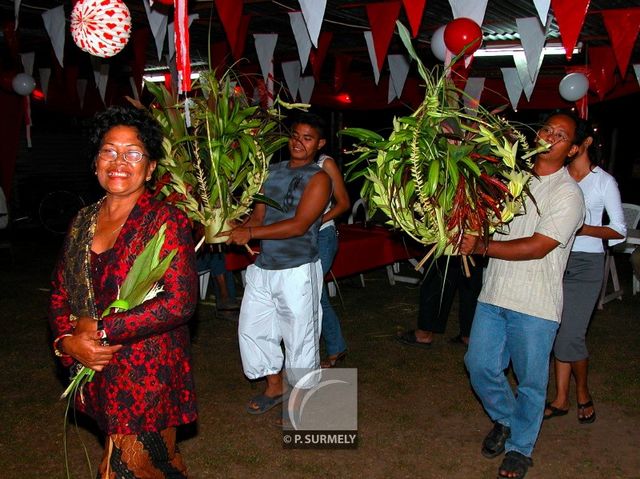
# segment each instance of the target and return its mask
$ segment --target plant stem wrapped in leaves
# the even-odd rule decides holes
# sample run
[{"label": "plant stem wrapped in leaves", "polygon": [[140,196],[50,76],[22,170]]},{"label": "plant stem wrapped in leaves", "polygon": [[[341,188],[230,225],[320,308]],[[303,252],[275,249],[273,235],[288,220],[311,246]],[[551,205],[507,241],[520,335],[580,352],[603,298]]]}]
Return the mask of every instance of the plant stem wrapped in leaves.
[{"label": "plant stem wrapped in leaves", "polygon": [[403,230],[420,243],[434,245],[432,251],[437,257],[443,254],[455,254],[463,233],[473,232],[485,238],[510,220],[520,211],[532,170],[529,158],[540,150],[531,150],[523,134],[505,120],[481,107],[467,114],[462,104],[463,92],[456,88],[444,72],[427,70],[412,47],[408,30],[398,22],[399,34],[411,57],[416,60],[419,73],[426,83],[425,100],[410,116],[394,119],[392,132],[387,139],[374,132],[358,128],[347,128],[340,133],[360,140],[351,153],[358,156],[349,166],[348,175],[353,179],[364,176],[366,180],[361,193],[373,211],[380,209],[389,219],[388,223]]},{"label": "plant stem wrapped in leaves", "polygon": [[194,87],[203,94],[181,101],[161,85],[148,83],[147,88],[155,96],[156,104],[152,106],[152,112],[163,128],[165,135],[165,157],[158,165],[161,195],[180,208],[194,221],[203,224],[208,242],[218,242],[217,234],[226,230],[229,222],[241,219],[249,213],[254,200],[270,202],[259,194],[266,177],[270,160],[274,153],[287,142],[288,137],[280,127],[281,116],[274,110],[266,110],[250,105],[246,96],[236,88],[232,71],[228,71],[219,79],[213,71],[202,72]]}]

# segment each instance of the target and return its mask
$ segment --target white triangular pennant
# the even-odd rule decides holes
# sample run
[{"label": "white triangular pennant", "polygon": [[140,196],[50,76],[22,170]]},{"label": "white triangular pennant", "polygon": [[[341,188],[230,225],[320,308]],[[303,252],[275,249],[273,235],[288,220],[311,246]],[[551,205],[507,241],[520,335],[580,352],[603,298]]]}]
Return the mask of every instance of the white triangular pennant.
[{"label": "white triangular pennant", "polygon": [[273,73],[273,55],[278,38],[278,34],[253,34],[254,38],[255,46],[259,62],[265,83],[268,81],[269,73]]},{"label": "white triangular pennant", "polygon": [[138,88],[136,84],[135,80],[133,76],[129,76],[129,82],[132,90],[133,96],[134,99],[138,101],[140,100],[139,95]]},{"label": "white triangular pennant", "polygon": [[35,56],[35,52],[30,52],[26,53],[20,53],[21,61],[25,73],[33,77],[33,69]]},{"label": "white triangular pennant", "polygon": [[44,95],[46,101],[48,94],[48,87],[51,73],[51,69],[49,68],[40,68],[39,73],[40,85]]},{"label": "white triangular pennant", "polygon": [[550,5],[550,0],[533,0],[536,9],[541,23],[543,25],[547,24],[548,13]]},{"label": "white triangular pennant", "polygon": [[514,53],[513,56],[514,62],[526,97],[528,101],[530,100],[544,56],[541,53],[534,78],[532,79],[529,75],[529,71],[524,51]]},{"label": "white triangular pennant", "polygon": [[377,60],[372,32],[370,31],[364,31],[364,35],[370,59],[373,70],[375,82],[376,86],[379,83],[380,71],[377,64]]},{"label": "white triangular pennant", "polygon": [[88,81],[87,79],[78,79],[76,83],[77,90],[80,108],[80,110],[82,110],[84,103],[86,92]]},{"label": "white triangular pennant", "polygon": [[91,56],[91,61],[93,69],[95,83],[98,90],[101,98],[104,104],[106,105],[105,97],[109,74],[109,63],[102,63],[99,57]]},{"label": "white triangular pennant", "polygon": [[387,58],[390,70],[391,80],[397,97],[400,98],[402,94],[405,82],[410,68],[410,64],[406,56],[401,54],[392,54],[387,56]]},{"label": "white triangular pennant", "polygon": [[640,86],[640,64],[633,64],[634,71],[638,82]]},{"label": "white triangular pennant", "polygon": [[391,103],[396,97],[396,91],[391,78],[389,78],[388,85],[388,103]]},{"label": "white triangular pennant", "polygon": [[299,0],[300,5],[310,40],[317,49],[318,46],[318,39],[326,7],[326,0]]},{"label": "white triangular pennant", "polygon": [[527,63],[528,72],[531,80],[537,77],[537,71],[539,63],[539,59],[542,54],[545,42],[545,32],[537,17],[528,17],[526,18],[520,18],[516,19],[517,27]]},{"label": "white triangular pennant", "polygon": [[306,68],[312,46],[312,42],[303,17],[302,12],[290,12],[289,14],[291,26],[297,45],[302,70],[303,72]]},{"label": "white triangular pennant", "polygon": [[65,38],[65,17],[64,6],[59,6],[42,13],[43,22],[51,41],[55,54],[60,66],[63,66]]},{"label": "white triangular pennant", "polygon": [[302,103],[310,103],[311,98],[315,84],[315,80],[313,76],[306,76],[300,78],[299,87],[300,98]]},{"label": "white triangular pennant", "polygon": [[298,92],[300,80],[301,72],[301,63],[297,60],[293,60],[295,61],[283,62],[281,65],[287,87],[289,91],[292,101],[295,102]]},{"label": "white triangular pennant", "polygon": [[[174,22],[171,22],[167,27],[167,31],[168,49],[170,57],[175,57],[175,33]],[[194,20],[199,18],[199,14],[192,14],[188,16],[188,22],[189,28]]]},{"label": "white triangular pennant", "polygon": [[149,0],[143,0],[143,2],[151,31],[155,41],[158,56],[158,60],[161,60],[165,37],[167,32],[168,18],[167,14],[161,13],[156,10],[151,8]]},{"label": "white triangular pennant", "polygon": [[503,78],[509,99],[513,110],[517,112],[517,108],[523,89],[522,84],[519,77],[518,72],[516,68],[501,68]]},{"label": "white triangular pennant", "polygon": [[19,13],[21,2],[21,0],[14,0],[14,8],[15,22],[15,26],[14,30],[18,30]]},{"label": "white triangular pennant", "polygon": [[487,4],[487,0],[448,0],[452,9],[453,17],[455,19],[462,17],[469,18],[475,21],[480,26],[482,27]]},{"label": "white triangular pennant", "polygon": [[465,110],[470,114],[475,116],[480,103],[480,98],[484,89],[485,77],[468,77],[464,90],[465,94],[464,98]]}]

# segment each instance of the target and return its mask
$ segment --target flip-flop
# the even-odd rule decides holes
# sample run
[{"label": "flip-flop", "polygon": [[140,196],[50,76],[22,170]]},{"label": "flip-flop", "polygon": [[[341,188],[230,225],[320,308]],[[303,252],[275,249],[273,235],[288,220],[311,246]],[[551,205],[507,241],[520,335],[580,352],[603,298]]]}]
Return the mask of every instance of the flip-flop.
[{"label": "flip-flop", "polygon": [[422,342],[418,341],[415,334],[415,330],[409,330],[404,333],[395,337],[397,341],[404,345],[412,346],[421,348],[426,349],[430,348],[432,344],[431,342]]},{"label": "flip-flop", "polygon": [[578,416],[578,421],[582,424],[589,424],[593,423],[596,419],[596,414],[592,399],[587,402],[585,403],[578,403],[577,406],[579,412],[587,408],[592,408],[593,410],[592,414],[588,416],[581,416],[583,417]]},{"label": "flip-flop", "polygon": [[545,410],[548,409],[552,412],[547,414],[546,413],[543,415],[543,419],[546,420],[554,417],[558,417],[566,415],[569,411],[568,409],[561,409],[554,406],[549,402],[548,401],[545,405]]},{"label": "flip-flop", "polygon": [[[274,397],[270,397],[264,394],[260,394],[251,398],[249,402],[246,407],[247,412],[251,414],[258,415],[263,414],[270,410],[274,407],[283,402],[289,396],[289,391],[280,395]],[[252,407],[252,403],[258,406],[257,408]]]}]

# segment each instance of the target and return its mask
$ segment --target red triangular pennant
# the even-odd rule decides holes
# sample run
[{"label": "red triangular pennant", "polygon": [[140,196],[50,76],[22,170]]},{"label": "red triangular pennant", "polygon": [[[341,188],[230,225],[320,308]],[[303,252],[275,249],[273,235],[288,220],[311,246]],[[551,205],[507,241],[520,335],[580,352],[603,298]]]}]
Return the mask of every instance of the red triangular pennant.
[{"label": "red triangular pennant", "polygon": [[333,34],[332,32],[323,31],[320,34],[318,41],[318,48],[311,51],[309,60],[311,64],[314,78],[318,83],[320,80],[320,75],[321,71]]},{"label": "red triangular pennant", "polygon": [[602,11],[603,21],[608,32],[619,70],[623,79],[626,75],[628,65],[633,48],[640,29],[640,8],[615,9]]},{"label": "red triangular pennant", "polygon": [[616,80],[614,73],[616,66],[615,56],[610,46],[601,46],[599,47],[590,47],[588,53],[589,61],[589,65],[591,73],[590,78],[590,85],[597,94],[600,100],[603,100],[605,96],[616,84]]},{"label": "red triangular pennant", "polygon": [[237,36],[235,43],[232,47],[232,52],[233,56],[236,61],[240,59],[243,55],[245,49],[247,36],[251,15],[242,15],[238,29]]},{"label": "red triangular pennant", "polygon": [[400,2],[380,2],[366,5],[368,17],[375,47],[376,59],[378,65],[378,69],[381,70],[384,62],[395,27],[395,23],[398,18],[401,6]]},{"label": "red triangular pennant", "polygon": [[422,20],[423,12],[426,4],[426,0],[403,0],[404,8],[410,24],[413,38],[417,37]]},{"label": "red triangular pennant", "polygon": [[232,49],[236,46],[242,17],[243,4],[243,0],[215,0],[216,8],[230,45]]},{"label": "red triangular pennant", "polygon": [[566,59],[571,60],[574,48],[583,25],[587,10],[589,6],[590,0],[551,0],[553,11],[557,21],[563,45],[565,49]]}]

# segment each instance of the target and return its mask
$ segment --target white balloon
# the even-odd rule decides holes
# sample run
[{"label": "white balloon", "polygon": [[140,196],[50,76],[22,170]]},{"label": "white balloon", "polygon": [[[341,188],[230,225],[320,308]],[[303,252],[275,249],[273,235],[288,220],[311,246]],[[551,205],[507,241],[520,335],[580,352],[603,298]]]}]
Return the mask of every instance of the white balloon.
[{"label": "white balloon", "polygon": [[34,89],[36,85],[35,81],[33,77],[25,73],[19,73],[12,79],[12,86],[15,92],[22,96],[26,96],[30,94]]},{"label": "white balloon", "polygon": [[439,60],[444,62],[446,58],[446,53],[447,49],[444,40],[444,31],[447,25],[442,25],[434,32],[431,38],[431,50],[435,57]]},{"label": "white balloon", "polygon": [[589,82],[587,77],[581,73],[575,72],[567,75],[560,81],[559,88],[559,92],[563,99],[570,101],[576,101],[583,97],[586,95],[589,87]]}]

